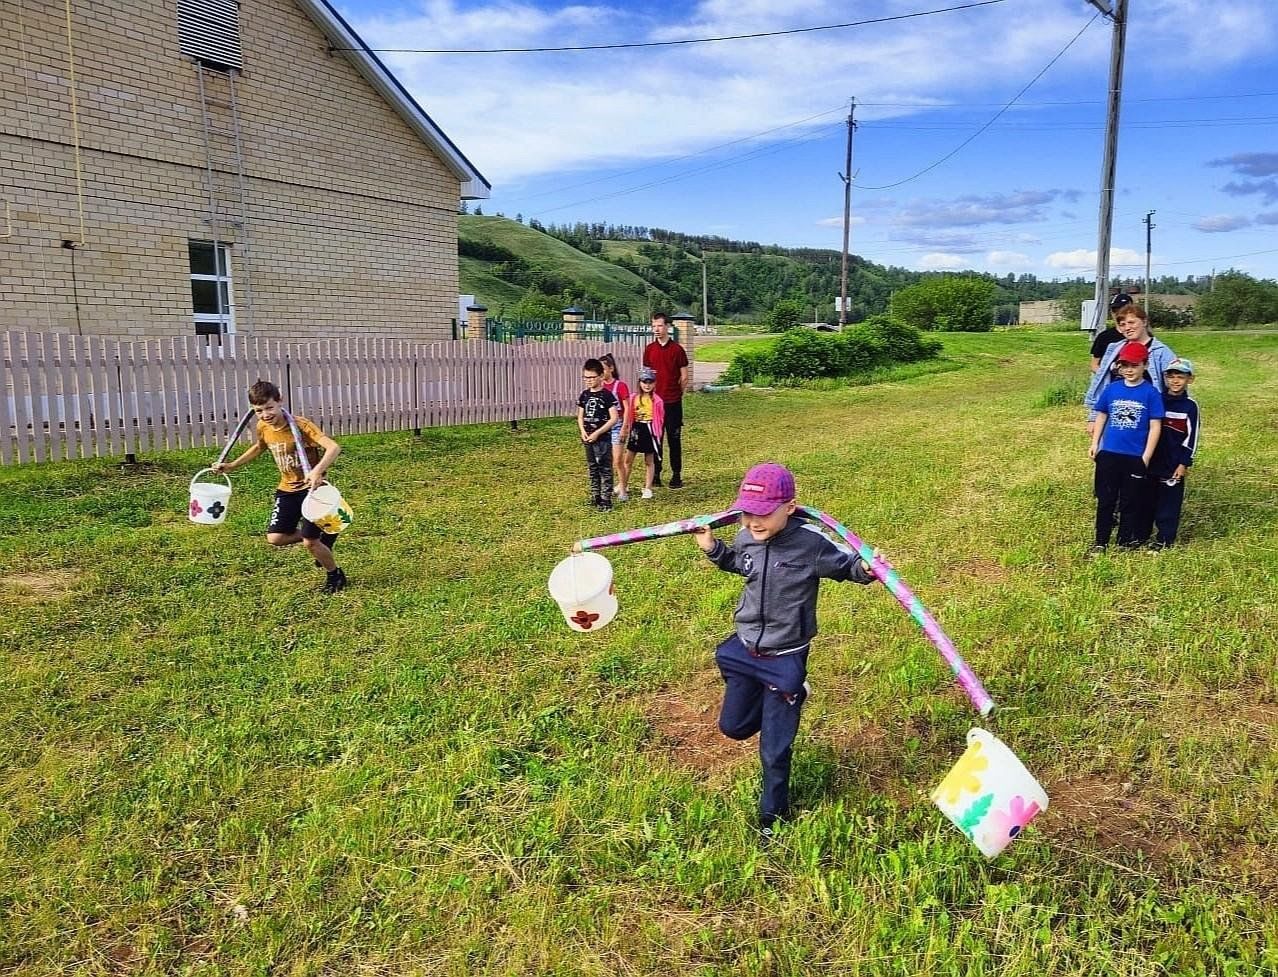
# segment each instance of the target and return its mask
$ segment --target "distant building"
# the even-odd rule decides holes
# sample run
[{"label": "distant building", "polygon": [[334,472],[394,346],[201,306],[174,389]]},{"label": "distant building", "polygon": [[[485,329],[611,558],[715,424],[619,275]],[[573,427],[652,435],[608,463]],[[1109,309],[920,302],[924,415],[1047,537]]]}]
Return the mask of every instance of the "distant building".
[{"label": "distant building", "polygon": [[[1037,301],[1024,301],[1019,304],[1019,323],[1024,324],[1036,324],[1063,321],[1063,317],[1059,315],[1057,300],[1041,300]],[[1174,309],[1194,309],[1199,296],[1191,295],[1150,293],[1151,303]],[[1143,295],[1138,291],[1131,292],[1138,304],[1143,302]]]},{"label": "distant building", "polygon": [[325,0],[114,0],[103,2],[72,1],[70,39],[63,3],[37,2],[8,7],[0,33],[0,279],[0,327],[146,337],[234,332],[281,339],[346,335],[445,338],[458,311],[457,213],[460,200],[488,197],[490,185]]}]

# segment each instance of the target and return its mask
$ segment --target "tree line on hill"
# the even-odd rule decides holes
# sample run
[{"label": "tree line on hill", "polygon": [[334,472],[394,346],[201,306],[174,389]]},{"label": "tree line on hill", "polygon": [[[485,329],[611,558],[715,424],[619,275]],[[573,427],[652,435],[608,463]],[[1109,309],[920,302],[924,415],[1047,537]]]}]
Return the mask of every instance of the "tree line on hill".
[{"label": "tree line on hill", "polygon": [[[833,299],[839,294],[841,254],[835,249],[790,248],[712,235],[689,234],[661,228],[603,222],[548,223],[530,220],[527,227],[554,237],[584,253],[628,269],[679,308],[700,309],[704,258],[712,322],[762,322],[767,316],[777,332],[799,321],[837,322]],[[1030,274],[920,272],[893,265],[881,265],[852,254],[848,274],[849,322],[859,322],[888,311],[919,328],[954,328],[950,323],[971,323],[983,316],[990,325],[1018,323],[1020,301],[1057,300],[1073,320],[1083,298],[1092,297],[1092,284],[1086,279],[1044,280]],[[1216,277],[1163,275],[1151,282],[1151,293],[1200,295],[1196,313],[1162,307],[1152,310],[1155,328],[1174,328],[1195,323],[1219,328],[1278,320],[1278,283],[1261,281],[1232,270]],[[644,313],[592,295],[562,275],[531,268],[516,255],[501,246],[462,241],[460,253],[494,263],[492,274],[528,290],[526,303],[548,310],[561,301],[605,309],[599,315],[617,319]],[[951,312],[932,313],[943,293],[957,304]],[[634,247],[604,248],[610,242],[630,242]],[[931,282],[935,286],[915,291],[912,287]]]}]

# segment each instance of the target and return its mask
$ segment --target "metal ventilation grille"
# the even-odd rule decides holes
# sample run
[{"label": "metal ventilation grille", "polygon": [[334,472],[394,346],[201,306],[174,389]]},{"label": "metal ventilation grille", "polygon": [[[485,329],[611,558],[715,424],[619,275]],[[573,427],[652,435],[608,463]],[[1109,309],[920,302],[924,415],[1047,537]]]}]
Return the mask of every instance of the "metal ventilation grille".
[{"label": "metal ventilation grille", "polygon": [[242,53],[238,15],[238,0],[177,0],[179,41],[182,52],[212,66],[242,69]]}]

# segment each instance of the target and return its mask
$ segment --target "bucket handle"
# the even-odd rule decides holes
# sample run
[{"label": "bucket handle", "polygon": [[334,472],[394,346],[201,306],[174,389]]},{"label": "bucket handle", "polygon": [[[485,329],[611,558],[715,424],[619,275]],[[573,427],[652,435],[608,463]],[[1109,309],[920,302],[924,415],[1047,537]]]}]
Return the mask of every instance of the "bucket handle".
[{"label": "bucket handle", "polygon": [[[191,480],[190,487],[193,490],[196,483],[202,475],[209,472],[213,472],[213,468],[204,468],[196,473]],[[214,473],[219,474],[226,480],[227,488],[231,488],[231,481],[228,475],[224,473]]]}]

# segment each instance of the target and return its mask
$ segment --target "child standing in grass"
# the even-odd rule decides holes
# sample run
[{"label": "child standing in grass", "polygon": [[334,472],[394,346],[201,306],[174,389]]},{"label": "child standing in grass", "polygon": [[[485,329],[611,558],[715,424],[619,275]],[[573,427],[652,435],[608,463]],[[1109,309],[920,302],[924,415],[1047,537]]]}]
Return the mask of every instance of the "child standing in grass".
[{"label": "child standing in grass", "polygon": [[613,394],[617,399],[621,415],[620,423],[611,428],[610,433],[613,469],[616,483],[612,492],[619,501],[628,501],[627,483],[624,477],[624,460],[625,445],[629,435],[633,417],[630,401],[631,393],[627,384],[620,377],[615,357],[610,353],[605,353],[599,358],[604,370],[604,388]]},{"label": "child standing in grass", "polygon": [[655,391],[656,372],[652,367],[640,367],[638,378],[639,389],[633,396],[630,408],[631,421],[621,479],[622,497],[625,497],[631,470],[636,454],[643,454],[645,461],[645,477],[642,498],[652,499],[655,475],[660,463],[660,450],[664,420],[664,401]]},{"label": "child standing in grass", "polygon": [[717,646],[715,657],[725,685],[718,727],[728,738],[744,740],[758,733],[762,783],[758,826],[765,844],[772,839],[775,824],[790,815],[789,786],[793,742],[797,734],[801,708],[811,690],[805,678],[810,642],[817,632],[816,605],[821,578],[867,584],[875,580],[868,565],[855,554],[839,549],[825,536],[796,516],[795,485],[792,473],[780,464],[766,463],[751,468],[744,477],[734,507],[742,512],[740,529],[730,547],[714,537],[709,529],[696,530],[693,539],[719,569],[746,577],[746,585],[734,616],[735,632]]},{"label": "child standing in grass", "polygon": [[259,380],[249,388],[248,399],[257,418],[257,441],[233,461],[212,466],[219,473],[234,471],[248,464],[266,451],[270,452],[281,474],[265,538],[273,546],[287,546],[301,542],[327,575],[322,590],[330,594],[343,590],[347,583],[346,573],[336,564],[332,549],[336,536],[324,533],[302,515],[302,504],[309,491],[323,484],[326,472],[341,452],[341,448],[316,425],[300,415],[293,417],[310,465],[310,475],[304,475],[299,452],[278,387],[270,381]]},{"label": "child standing in grass", "polygon": [[1131,550],[1141,546],[1147,538],[1151,500],[1149,467],[1160,436],[1164,411],[1161,394],[1145,376],[1148,353],[1141,341],[1126,342],[1116,355],[1121,380],[1104,387],[1094,405],[1096,416],[1089,455],[1095,460],[1095,494],[1097,502],[1094,544],[1088,554],[1095,555],[1106,551],[1118,509],[1118,545]]},{"label": "child standing in grass", "polygon": [[1154,481],[1154,503],[1152,515],[1155,537],[1150,545],[1151,550],[1159,551],[1173,545],[1177,537],[1183,504],[1187,470],[1192,465],[1200,434],[1198,405],[1189,395],[1189,387],[1194,378],[1194,368],[1190,359],[1176,358],[1164,369],[1164,390],[1162,398],[1165,415],[1160,436],[1150,468],[1150,474]]},{"label": "child standing in grass", "polygon": [[620,411],[616,397],[603,386],[603,366],[599,360],[593,358],[585,361],[583,368],[583,379],[587,385],[578,398],[577,419],[581,441],[585,449],[591,496],[590,504],[600,510],[612,509],[612,455],[609,431],[620,422]]}]

